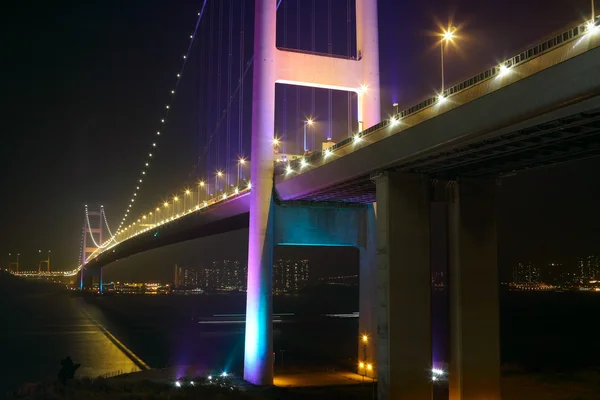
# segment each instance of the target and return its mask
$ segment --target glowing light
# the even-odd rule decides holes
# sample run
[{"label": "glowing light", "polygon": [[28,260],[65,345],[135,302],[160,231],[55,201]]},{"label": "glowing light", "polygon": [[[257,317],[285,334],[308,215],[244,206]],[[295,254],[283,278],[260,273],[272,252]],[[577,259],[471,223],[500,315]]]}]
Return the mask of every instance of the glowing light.
[{"label": "glowing light", "polygon": [[362,139],[359,134],[355,134],[353,138],[355,143],[357,143],[361,141],[362,141]]},{"label": "glowing light", "polygon": [[186,195],[190,195],[190,193],[191,193],[189,189],[188,188],[185,192]]},{"label": "glowing light", "polygon": [[207,378],[208,380],[212,380],[212,376],[210,374]]},{"label": "glowing light", "polygon": [[234,189],[234,193],[237,194],[239,193],[239,189],[237,187]]},{"label": "glowing light", "polygon": [[227,377],[228,375],[228,373],[224,371],[221,373],[222,378],[223,377]]},{"label": "glowing light", "polygon": [[247,186],[248,189],[251,189],[252,187],[252,185],[250,181]]},{"label": "glowing light", "polygon": [[176,381],[175,384],[176,387],[181,387],[181,382],[180,381]]},{"label": "glowing light", "polygon": [[365,366],[364,362],[360,362],[359,365],[360,368],[364,368]]},{"label": "glowing light", "polygon": [[286,174],[289,174],[293,172],[293,170],[291,166],[289,164],[286,168]]},{"label": "glowing light", "polygon": [[173,90],[171,90],[171,94],[174,94],[176,92]]},{"label": "glowing light", "polygon": [[500,77],[506,75],[510,70],[510,68],[504,64],[502,64],[499,66],[499,70],[498,75]]},{"label": "glowing light", "polygon": [[372,364],[367,364],[366,368],[367,368],[368,371],[371,371],[373,368]]},{"label": "glowing light", "polygon": [[179,197],[177,196],[176,196],[172,199],[176,202],[179,201]]},{"label": "glowing light", "polygon": [[[163,119],[161,119],[161,123],[164,123],[166,121]],[[160,132],[157,132],[157,134],[160,134]]]},{"label": "glowing light", "polygon": [[364,84],[362,86],[361,84],[360,91],[362,93],[366,93],[368,90],[368,85]]},{"label": "glowing light", "polygon": [[455,33],[457,28],[456,27],[452,27],[447,30],[442,30],[441,34],[442,40],[446,42],[450,42],[455,38],[454,33]]},{"label": "glowing light", "polygon": [[226,193],[225,195],[224,193],[222,196],[223,199],[226,199],[227,197]]},{"label": "glowing light", "polygon": [[157,206],[156,211],[159,212],[160,210],[159,206],[158,208]]},{"label": "glowing light", "polygon": [[200,187],[204,187],[205,186],[205,182],[203,181],[202,180],[199,184]]},{"label": "glowing light", "polygon": [[332,151],[330,149],[326,149],[324,153],[324,157],[326,158],[330,156],[331,154],[332,156]]},{"label": "glowing light", "polygon": [[152,146],[155,147],[156,147],[156,143],[152,143]]},{"label": "glowing light", "polygon": [[280,144],[280,143],[279,139],[275,137],[272,142],[274,146],[276,146]]},{"label": "glowing light", "polygon": [[435,376],[433,376],[432,379],[432,381],[436,381],[439,379]]},{"label": "glowing light", "polygon": [[241,158],[239,160],[239,164],[242,165],[244,165],[246,161],[245,159]]},{"label": "glowing light", "polygon": [[432,373],[435,375],[444,375],[445,373],[445,371],[441,369],[433,368],[432,369]]},{"label": "glowing light", "polygon": [[303,157],[300,162],[301,164],[301,168],[303,168],[307,166],[308,164],[307,162]]},{"label": "glowing light", "polygon": [[593,34],[599,31],[599,27],[593,22],[595,21],[588,21],[586,25],[587,34]]},{"label": "glowing light", "polygon": [[312,126],[314,124],[314,120],[313,119],[309,119],[306,121],[309,126]]},{"label": "glowing light", "polygon": [[171,107],[168,105],[166,105],[166,109],[169,109]]},{"label": "glowing light", "polygon": [[177,78],[180,78],[181,75],[178,73],[177,76]]},{"label": "glowing light", "polygon": [[152,153],[149,153],[149,157],[152,157]]},{"label": "glowing light", "polygon": [[169,205],[169,203],[168,202],[164,202],[163,205],[164,207],[168,207]]},{"label": "glowing light", "polygon": [[362,338],[362,340],[364,343],[368,342],[368,337],[367,335],[363,335]]},{"label": "glowing light", "polygon": [[221,171],[217,171],[217,175],[218,177],[222,177],[223,176],[223,172]]},{"label": "glowing light", "polygon": [[400,120],[398,118],[394,117],[389,121],[391,121],[391,125],[394,126],[398,126],[396,125],[400,124]]},{"label": "glowing light", "polygon": [[446,96],[445,96],[442,94],[441,94],[437,96],[438,103],[441,104],[445,103],[447,100]]}]

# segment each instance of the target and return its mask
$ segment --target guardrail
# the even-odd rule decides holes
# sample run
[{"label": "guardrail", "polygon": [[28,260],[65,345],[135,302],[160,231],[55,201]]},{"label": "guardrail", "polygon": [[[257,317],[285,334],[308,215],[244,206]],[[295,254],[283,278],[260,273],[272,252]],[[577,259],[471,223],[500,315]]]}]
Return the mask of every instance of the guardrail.
[{"label": "guardrail", "polygon": [[490,68],[460,83],[446,89],[439,95],[431,97],[394,115],[391,119],[381,121],[380,123],[358,133],[353,137],[346,138],[325,150],[318,150],[302,158],[285,163],[277,163],[275,167],[275,176],[284,175],[288,167],[296,171],[305,163],[309,164],[313,161],[320,159],[336,150],[348,145],[354,141],[401,120],[437,103],[441,99],[459,93],[497,76],[503,68],[511,68],[529,61],[557,48],[582,37],[593,29],[600,29],[600,16],[593,23],[589,21],[570,29],[508,59],[496,66]]}]

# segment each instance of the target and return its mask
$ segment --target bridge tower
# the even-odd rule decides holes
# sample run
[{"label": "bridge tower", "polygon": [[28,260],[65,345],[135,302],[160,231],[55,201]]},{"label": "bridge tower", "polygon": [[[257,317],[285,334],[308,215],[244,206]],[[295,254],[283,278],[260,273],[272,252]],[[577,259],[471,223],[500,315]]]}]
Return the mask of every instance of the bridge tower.
[{"label": "bridge tower", "polygon": [[[86,214],[84,219],[83,232],[83,241],[81,251],[82,268],[79,275],[79,287],[81,291],[84,288],[85,266],[87,258],[99,248],[95,244],[103,244],[103,210],[95,211],[89,211],[86,204]],[[99,285],[101,285],[101,271]],[[92,227],[92,223],[97,223],[97,224]],[[93,234],[97,234],[96,238],[94,238]],[[87,241],[91,239],[91,244]]]},{"label": "bridge tower", "polygon": [[244,379],[254,384],[270,386],[273,382],[272,308],[272,272],[274,239],[273,164],[273,150],[275,107],[275,83],[288,84],[356,92],[358,96],[358,112],[359,130],[365,129],[380,122],[378,17],[377,13],[377,0],[356,0],[357,38],[357,59],[344,59],[276,49],[276,0],[255,0],[255,31],[252,117],[251,172],[248,272],[244,372]]}]

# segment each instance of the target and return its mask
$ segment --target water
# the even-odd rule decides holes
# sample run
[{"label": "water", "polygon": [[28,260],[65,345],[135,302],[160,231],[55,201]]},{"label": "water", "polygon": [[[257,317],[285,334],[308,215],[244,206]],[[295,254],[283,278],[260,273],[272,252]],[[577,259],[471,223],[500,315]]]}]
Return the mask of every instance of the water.
[{"label": "water", "polygon": [[98,326],[86,313],[87,306],[81,299],[73,298],[58,286],[32,281],[27,281],[0,273],[0,314],[1,318],[0,341],[2,349],[0,383],[0,398],[9,388],[13,388],[25,381],[33,382],[54,379],[59,371],[61,360],[69,354],[76,363],[82,363],[79,374],[93,376],[109,373],[119,370],[125,371],[138,370],[137,366],[114,344],[102,332]]},{"label": "water", "polygon": [[[121,350],[126,347],[152,368],[191,364],[214,370],[241,373],[244,342],[244,324],[234,316],[213,318],[215,314],[243,314],[245,310],[245,295],[155,296],[83,296],[64,291],[61,287],[45,283],[20,279],[0,274],[0,302],[2,357],[2,373],[0,377],[0,395],[22,383],[54,379],[60,366],[60,360],[68,355],[83,365],[77,375],[95,376],[120,370],[129,371],[139,367]],[[597,316],[600,312],[600,293],[511,293],[502,293],[500,310],[502,362],[519,365],[531,370],[561,370],[589,368],[599,365],[600,343],[597,339],[598,325]],[[274,351],[276,355],[276,369],[315,371],[333,367],[349,370],[356,365],[358,334],[358,319],[332,319],[322,315],[328,313],[350,313],[358,309],[357,291],[340,290],[313,293],[309,295],[276,297],[274,301],[274,312],[293,314],[283,316],[274,325]],[[434,338],[442,335],[448,324],[439,313],[434,324]],[[445,298],[445,294],[434,294],[434,304],[439,311],[443,302],[435,296]],[[444,358],[443,342],[435,346]],[[103,329],[114,336],[111,341]]]}]

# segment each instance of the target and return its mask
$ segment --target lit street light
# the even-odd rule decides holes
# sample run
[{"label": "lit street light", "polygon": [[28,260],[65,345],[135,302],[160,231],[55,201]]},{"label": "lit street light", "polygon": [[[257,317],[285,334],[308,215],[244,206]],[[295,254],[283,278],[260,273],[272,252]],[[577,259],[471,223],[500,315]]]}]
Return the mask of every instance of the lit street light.
[{"label": "lit street light", "polygon": [[215,195],[218,191],[219,186],[218,183],[218,179],[222,177],[223,176],[223,172],[218,170],[215,176]]},{"label": "lit street light", "polygon": [[[185,194],[183,202],[183,211],[185,214],[186,206],[186,197],[191,195],[191,191],[188,189],[186,189],[184,193]],[[193,201],[193,196],[190,202],[190,208]]]},{"label": "lit street light", "polygon": [[[203,189],[206,185],[207,184],[203,181],[200,181],[198,184],[198,205],[200,202],[200,190],[201,186]],[[206,200],[206,195],[205,198]]]},{"label": "lit street light", "polygon": [[308,151],[307,144],[307,126],[312,126],[314,122],[314,120],[310,118],[306,121],[304,121],[304,127],[303,125],[304,135],[304,142],[303,140],[304,146],[304,152]]},{"label": "lit street light", "polygon": [[242,167],[245,165],[246,161],[244,158],[240,158],[238,161],[237,172],[237,186],[239,187],[241,176]]},{"label": "lit street light", "polygon": [[441,60],[441,90],[440,94],[442,97],[445,89],[444,76],[444,44],[446,44],[453,41],[454,37],[454,33],[456,32],[456,27],[451,27],[447,30],[443,30],[440,35],[442,38],[440,42]]}]

